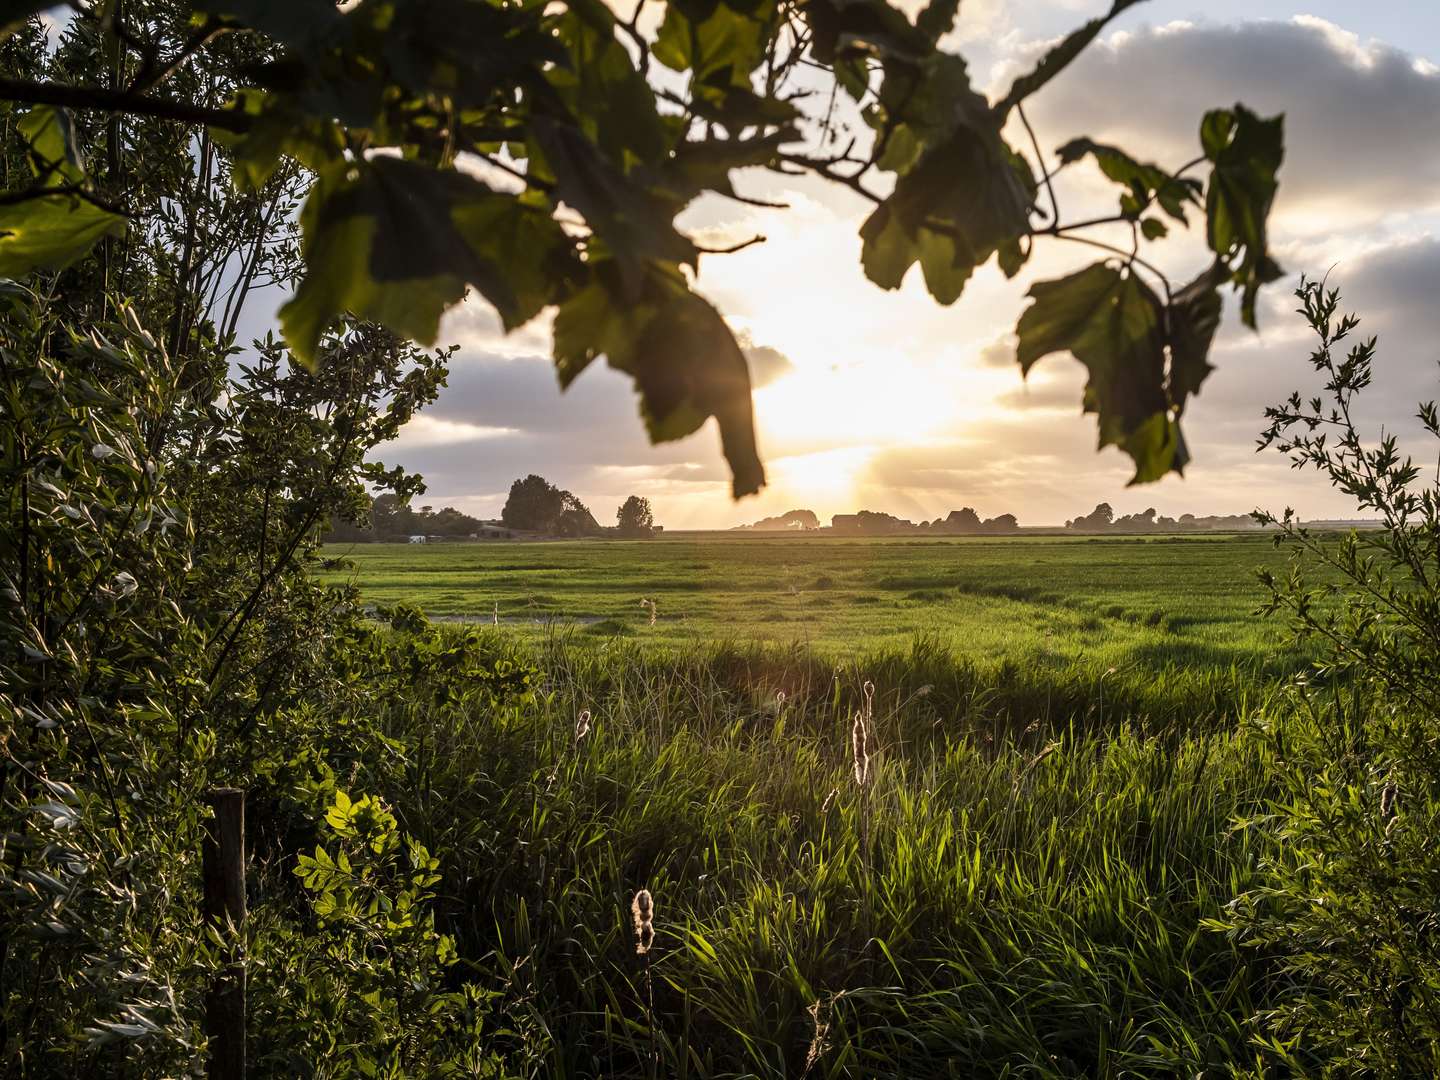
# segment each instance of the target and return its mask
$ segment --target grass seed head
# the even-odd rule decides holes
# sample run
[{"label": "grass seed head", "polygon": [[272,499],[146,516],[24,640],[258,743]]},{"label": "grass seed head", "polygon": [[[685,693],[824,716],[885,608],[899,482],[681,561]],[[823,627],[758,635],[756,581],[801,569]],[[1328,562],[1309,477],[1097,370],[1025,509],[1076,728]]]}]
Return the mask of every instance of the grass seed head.
[{"label": "grass seed head", "polygon": [[852,728],[852,746],[854,778],[859,787],[864,788],[870,781],[870,771],[869,734],[865,712],[856,712]]},{"label": "grass seed head", "polygon": [[1398,786],[1391,780],[1382,790],[1380,802],[1380,818],[1387,823],[1385,833],[1388,838],[1398,819],[1399,808],[1398,801]]},{"label": "grass seed head", "polygon": [[631,907],[636,937],[636,954],[647,955],[653,943],[654,932],[653,927],[654,904],[653,898],[648,889],[641,888],[634,896]]}]

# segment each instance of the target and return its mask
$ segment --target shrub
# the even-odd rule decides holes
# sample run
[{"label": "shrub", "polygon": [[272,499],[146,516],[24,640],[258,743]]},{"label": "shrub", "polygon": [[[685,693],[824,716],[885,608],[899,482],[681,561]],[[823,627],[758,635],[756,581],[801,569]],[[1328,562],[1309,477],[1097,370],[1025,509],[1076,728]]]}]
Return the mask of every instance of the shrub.
[{"label": "shrub", "polygon": [[[1319,340],[1310,362],[1325,384],[1320,395],[1304,401],[1298,392],[1266,413],[1271,422],[1262,439],[1302,468],[1314,468],[1383,526],[1330,539],[1301,528],[1289,508],[1279,517],[1257,514],[1296,555],[1288,576],[1261,575],[1270,593],[1267,612],[1286,614],[1294,634],[1327,646],[1312,676],[1293,688],[1291,722],[1261,725],[1259,735],[1273,749],[1279,793],[1269,813],[1242,823],[1264,842],[1266,882],[1242,895],[1219,926],[1254,949],[1277,959],[1283,975],[1271,1004],[1260,1016],[1265,1050],[1288,1068],[1340,1075],[1417,1076],[1440,1072],[1440,957],[1435,938],[1440,900],[1440,851],[1432,842],[1440,815],[1440,555],[1440,489],[1417,486],[1420,473],[1389,433],[1367,442],[1354,423],[1352,403],[1371,384],[1374,337],[1340,351],[1359,325],[1354,315],[1339,316],[1339,292],[1302,280],[1301,311]],[[1425,433],[1440,439],[1435,405],[1427,402],[1417,412]]]}]

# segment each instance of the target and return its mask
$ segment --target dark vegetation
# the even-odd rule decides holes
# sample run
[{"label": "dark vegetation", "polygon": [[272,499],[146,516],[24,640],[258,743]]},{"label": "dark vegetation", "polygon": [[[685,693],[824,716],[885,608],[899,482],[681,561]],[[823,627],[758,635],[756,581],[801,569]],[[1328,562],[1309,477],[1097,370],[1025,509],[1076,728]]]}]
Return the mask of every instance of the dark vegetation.
[{"label": "dark vegetation", "polygon": [[[864,192],[872,169],[895,174],[861,233],[866,272],[893,289],[917,260],[934,295],[948,303],[989,257],[1013,274],[1035,240],[1066,240],[1049,171],[1004,144],[1000,128],[1103,28],[1102,17],[1065,40],[993,106],[970,90],[964,62],[937,49],[957,6],[932,4],[913,23],[882,2],[671,6],[653,43],[601,6],[239,0],[189,3],[73,4],[53,51],[30,3],[9,4],[0,56],[5,194],[0,216],[0,949],[0,1073],[20,1077],[176,1076],[205,1070],[204,992],[242,943],[250,978],[251,1073],[260,1076],[743,1076],[1435,1074],[1440,1062],[1435,948],[1440,505],[1390,439],[1362,443],[1348,405],[1370,379],[1371,343],[1334,353],[1355,327],[1317,287],[1302,290],[1323,397],[1275,408],[1270,440],[1384,518],[1385,529],[1328,544],[1281,516],[1278,538],[1332,576],[1274,575],[1271,611],[1325,650],[1309,678],[1200,712],[1055,684],[1064,706],[1039,713],[1041,681],[1001,667],[983,676],[922,647],[840,663],[800,650],[645,652],[618,642],[533,649],[494,631],[443,632],[403,605],[366,618],[354,594],[313,574],[326,521],[363,521],[369,492],[419,495],[420,481],[373,458],[442,384],[448,351],[425,352],[444,307],[473,285],[512,327],[555,305],[555,359],[566,383],[598,356],[634,377],[653,438],[678,438],[715,415],[739,493],[759,487],[743,357],[719,313],[689,287],[701,250],[672,221],[701,190],[731,194],[731,169],[763,164],[824,175]],[[1212,264],[1162,301],[1147,263],[1126,251],[1034,290],[1019,333],[1021,364],[1067,349],[1088,367],[1103,441],[1127,450],[1142,481],[1183,465],[1177,417],[1205,374],[1224,283],[1239,287],[1247,323],[1260,285],[1278,276],[1263,235],[1280,157],[1280,124],[1236,107],[1206,114],[1197,161],[1173,173],[1079,138],[1060,159],[1094,158],[1123,191],[1116,221],[1149,238],[1203,205]],[[250,806],[247,927],[202,929],[198,864],[207,790],[243,786]],[[803,64],[826,67],[874,127],[865,157],[787,150],[798,126],[829,134],[793,78]],[[238,344],[239,314],[276,284],[293,286],[278,338]],[[657,107],[650,63],[686,70],[684,122]],[[525,194],[494,190],[455,163],[462,152],[508,170]]]},{"label": "dark vegetation", "polygon": [[435,510],[429,506],[413,507],[404,503],[395,494],[385,493],[374,498],[359,523],[332,521],[325,535],[327,543],[386,542],[404,541],[409,537],[418,535],[448,538],[463,538],[475,535],[484,528],[484,523],[451,507]]},{"label": "dark vegetation", "polygon": [[[855,514],[834,515],[830,527],[822,527],[813,511],[798,510],[760,520],[748,526],[738,527],[737,531],[772,532],[823,532],[850,535],[893,536],[913,534],[964,535],[1012,534],[1021,530],[1014,514],[1003,514],[983,521],[972,507],[966,507],[929,522],[915,522],[885,513],[862,510]],[[1109,503],[1101,503],[1090,513],[1065,522],[1065,528],[1080,532],[1165,533],[1200,531],[1234,531],[1258,528],[1253,515],[1197,515],[1186,513],[1174,518],[1158,516],[1154,508],[1117,518]]]},{"label": "dark vegetation", "polygon": [[1152,507],[1136,514],[1116,516],[1109,503],[1101,503],[1089,514],[1065,522],[1066,529],[1091,533],[1115,532],[1126,533],[1210,531],[1235,531],[1262,527],[1252,515],[1215,515],[1197,516],[1189,513],[1181,514],[1177,519],[1158,515]]}]

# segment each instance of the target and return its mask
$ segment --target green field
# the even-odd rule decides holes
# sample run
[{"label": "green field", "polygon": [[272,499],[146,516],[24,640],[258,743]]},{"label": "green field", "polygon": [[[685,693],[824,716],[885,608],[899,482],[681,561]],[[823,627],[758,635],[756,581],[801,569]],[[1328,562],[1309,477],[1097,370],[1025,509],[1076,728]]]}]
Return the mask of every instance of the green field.
[{"label": "green field", "polygon": [[[1293,672],[1304,658],[1279,646],[1279,626],[1253,617],[1262,596],[1255,569],[1284,563],[1265,536],[1223,537],[1087,538],[1053,537],[933,540],[670,538],[646,542],[471,543],[329,547],[324,554],[350,564],[326,574],[328,581],[354,581],[368,604],[416,603],[432,618],[501,623],[535,637],[565,630],[572,639],[606,641],[620,637],[662,646],[698,647],[712,642],[806,644],[825,654],[843,656],[907,645],[919,637],[974,662],[1093,666],[1139,671],[1177,667],[1214,671],[1239,666],[1273,675]],[[646,599],[655,600],[656,619],[652,626]]]}]

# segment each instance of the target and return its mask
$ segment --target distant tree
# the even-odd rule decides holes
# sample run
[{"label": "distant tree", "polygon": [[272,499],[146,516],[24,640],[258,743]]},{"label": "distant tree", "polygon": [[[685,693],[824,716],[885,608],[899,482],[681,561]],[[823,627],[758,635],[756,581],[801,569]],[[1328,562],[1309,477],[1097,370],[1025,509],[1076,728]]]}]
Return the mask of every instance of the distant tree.
[{"label": "distant tree", "polygon": [[649,538],[654,534],[654,519],[649,500],[632,494],[617,510],[618,534],[626,538]]},{"label": "distant tree", "polygon": [[985,521],[981,524],[980,531],[987,533],[1012,533],[1018,531],[1019,525],[1015,515],[1006,513]]},{"label": "distant tree", "polygon": [[812,530],[820,527],[819,517],[812,511],[807,509],[795,509],[780,515],[763,518],[747,526],[739,526],[740,529],[755,531],[785,531]]},{"label": "distant tree", "polygon": [[954,533],[972,533],[980,531],[982,523],[976,511],[970,507],[965,507],[958,511],[951,511],[941,525],[942,531]]},{"label": "distant tree", "polygon": [[1078,517],[1067,523],[1067,527],[1079,531],[1101,531],[1109,529],[1114,524],[1114,512],[1109,503],[1101,503],[1088,515]]},{"label": "distant tree", "polygon": [[567,491],[562,491],[562,510],[549,530],[557,535],[571,538],[603,535],[603,530],[589,509],[575,496]]},{"label": "distant tree", "polygon": [[534,473],[513,483],[500,518],[506,527],[524,531],[551,532],[566,509],[565,493]]}]

